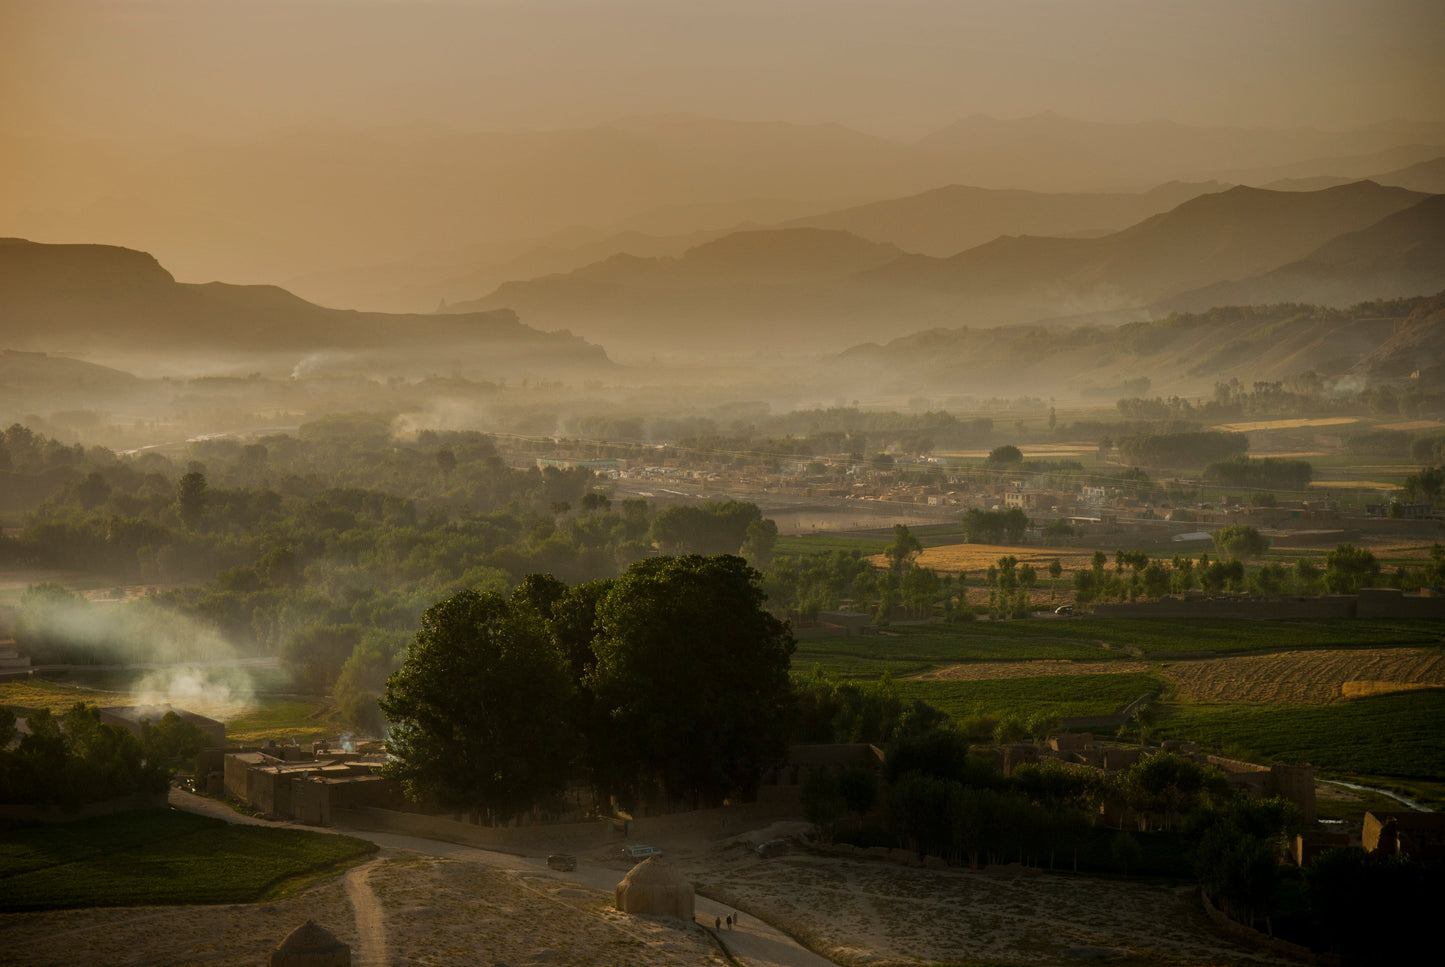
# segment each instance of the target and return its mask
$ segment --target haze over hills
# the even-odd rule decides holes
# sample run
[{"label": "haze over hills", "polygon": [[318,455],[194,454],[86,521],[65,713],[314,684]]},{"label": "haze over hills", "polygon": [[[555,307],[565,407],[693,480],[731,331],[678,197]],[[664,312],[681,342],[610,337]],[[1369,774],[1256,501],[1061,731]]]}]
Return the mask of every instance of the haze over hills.
[{"label": "haze over hills", "polygon": [[[1199,195],[1220,192],[1231,185],[1212,181],[1192,183],[1170,182],[1140,193],[1051,193],[951,185],[903,197],[885,199],[820,213],[801,202],[759,198],[719,204],[665,207],[636,215],[605,231],[574,226],[539,238],[476,246],[398,263],[372,265],[296,277],[282,284],[319,304],[357,305],[380,311],[426,311],[443,304],[471,301],[509,281],[565,273],[618,254],[646,257],[677,257],[690,248],[740,229],[812,227],[847,231],[867,239],[895,244],[906,251],[943,257],[1005,235],[1098,236],[1117,231]],[[1367,178],[1379,184],[1432,193],[1445,192],[1445,156]],[[1302,179],[1284,179],[1258,187],[1284,191],[1316,191],[1360,180],[1332,174]],[[801,208],[807,213],[795,218],[784,214]]]},{"label": "haze over hills", "polygon": [[1422,194],[1361,182],[1317,192],[1274,192],[1241,186],[1220,193],[1201,196],[1117,233],[1096,239],[1004,238],[946,259],[911,257],[876,271],[870,279],[884,284],[917,286],[974,293],[1033,283],[1084,292],[1094,288],[1116,288],[1124,298],[1144,303],[1208,280],[1235,278],[1298,258],[1333,236],[1363,228],[1428,197]]},{"label": "haze over hills", "polygon": [[[853,280],[859,273],[888,263],[905,254],[895,246],[866,240],[846,232],[807,228],[739,231],[689,250],[678,258],[644,259],[622,254],[568,273],[503,285],[484,299],[457,304],[448,311],[473,311],[510,307],[548,327],[554,320],[635,354],[659,351],[721,351],[732,355],[781,350],[790,351],[862,337],[868,332],[876,313],[887,308]],[[826,335],[812,328],[824,318],[831,329]]]},{"label": "haze over hills", "polygon": [[148,253],[101,245],[46,245],[19,239],[0,239],[0,346],[19,350],[77,351],[141,371],[191,366],[191,372],[209,371],[215,364],[232,373],[244,365],[271,370],[343,364],[353,367],[382,364],[394,375],[419,366],[424,371],[509,375],[533,367],[567,370],[606,368],[609,364],[602,350],[568,334],[543,333],[522,324],[511,311],[446,316],[369,314],[315,306],[277,287],[179,283]]},{"label": "haze over hills", "polygon": [[1054,192],[1138,191],[1175,179],[1241,181],[1217,172],[1297,165],[1294,175],[1353,174],[1320,160],[1407,149],[1416,152],[1403,160],[1372,162],[1361,175],[1439,156],[1445,147],[1445,125],[1372,126],[1344,132],[1200,127],[1161,123],[1115,124],[1075,121],[1047,113],[1013,120],[972,118],[914,143],[858,133],[836,124],[731,121],[679,114],[549,131],[468,132],[431,124],[366,130],[323,125],[226,140],[185,139],[160,145],[33,136],[0,138],[0,153],[14,159],[13,176],[0,186],[0,219],[9,233],[42,240],[105,242],[154,252],[183,279],[266,283],[363,265],[388,264],[436,252],[542,237],[574,225],[604,231],[650,212],[673,211],[666,225],[633,225],[641,231],[675,233],[735,227],[740,220],[773,221],[785,205],[791,217],[956,185]]},{"label": "haze over hills", "polygon": [[1342,311],[1303,305],[1229,307],[1112,327],[1081,327],[1069,330],[1032,326],[938,329],[916,333],[881,344],[859,344],[818,365],[833,380],[870,387],[876,393],[942,394],[954,391],[962,379],[974,394],[1009,393],[1017,386],[1048,387],[1050,395],[1065,399],[1093,398],[1107,402],[1126,396],[1155,395],[1210,396],[1216,382],[1278,380],[1312,371],[1327,379],[1363,374],[1362,365],[1376,378],[1400,378],[1415,369],[1445,361],[1445,326],[1440,325],[1445,292],[1395,303],[1368,303]]},{"label": "haze over hills", "polygon": [[[1004,234],[1107,234],[1203,193],[1222,190],[1228,186],[1214,182],[1164,184],[1143,193],[1054,194],[1010,189],[983,189],[956,185],[822,213],[810,209],[804,217],[766,218],[799,205],[759,198],[726,205],[660,209],[628,219],[624,224],[645,226],[610,233],[574,228],[512,246],[490,246],[407,263],[319,274],[293,280],[288,286],[326,304],[363,292],[366,306],[394,311],[419,311],[445,303],[468,303],[510,281],[569,272],[614,256],[677,257],[693,247],[737,231],[809,227],[845,231],[872,241],[891,243],[909,252],[948,255]],[[672,234],[658,234],[668,226],[697,224],[724,226]]]},{"label": "haze over hills", "polygon": [[[1304,257],[1339,235],[1365,228],[1433,196],[1362,182],[1316,192],[1282,192],[1242,187],[1200,196],[1118,232],[1097,238],[1002,237],[944,259],[903,253],[839,231],[784,229],[736,233],[692,250],[679,259],[646,260],[620,256],[567,273],[504,285],[484,299],[460,304],[455,309],[514,308],[539,326],[568,328],[630,353],[648,345],[730,347],[799,349],[807,345],[834,347],[942,324],[998,325],[1086,313],[1133,311],[1190,290],[1267,272]],[[749,275],[714,257],[721,250],[755,269]],[[1434,291],[1433,285],[1402,295]],[[766,279],[755,270],[766,264]]]},{"label": "haze over hills", "polygon": [[1394,299],[1445,289],[1445,195],[1432,195],[1415,205],[1387,217],[1365,229],[1340,235],[1300,260],[1253,277],[1210,285],[1160,302],[1158,309],[1200,311],[1216,305],[1262,304],[1280,302],[1311,302],[1321,305],[1343,307],[1371,299]]},{"label": "haze over hills", "polygon": [[[1392,171],[1367,176],[1364,180],[1369,180],[1381,185],[1406,188],[1410,190],[1433,194],[1445,193],[1445,157],[1438,157]],[[1286,178],[1258,186],[1273,190],[1316,191],[1360,180],[1362,178],[1337,175],[1322,175],[1304,178]]]},{"label": "haze over hills", "polygon": [[1168,210],[1189,199],[1229,187],[1217,182],[1184,183],[1172,182],[1141,193],[1098,193],[1052,194],[1014,189],[985,189],[955,184],[904,198],[885,200],[787,222],[778,227],[813,227],[848,231],[864,238],[892,243],[910,252],[940,257],[954,254],[1004,235],[1040,235],[1061,236],[1115,232],[1148,216]]}]

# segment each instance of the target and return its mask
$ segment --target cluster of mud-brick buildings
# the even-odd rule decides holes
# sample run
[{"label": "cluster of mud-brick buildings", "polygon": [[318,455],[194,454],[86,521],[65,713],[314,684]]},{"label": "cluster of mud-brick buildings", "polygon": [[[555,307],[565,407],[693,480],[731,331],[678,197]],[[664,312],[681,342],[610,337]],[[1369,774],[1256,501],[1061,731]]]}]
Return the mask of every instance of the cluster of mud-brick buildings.
[{"label": "cluster of mud-brick buildings", "polygon": [[398,808],[404,803],[397,785],[376,773],[386,761],[385,753],[332,750],[320,742],[309,746],[268,744],[256,749],[207,749],[197,759],[198,784],[207,795],[237,800],[263,815],[315,825],[331,825],[333,810],[363,807]]}]

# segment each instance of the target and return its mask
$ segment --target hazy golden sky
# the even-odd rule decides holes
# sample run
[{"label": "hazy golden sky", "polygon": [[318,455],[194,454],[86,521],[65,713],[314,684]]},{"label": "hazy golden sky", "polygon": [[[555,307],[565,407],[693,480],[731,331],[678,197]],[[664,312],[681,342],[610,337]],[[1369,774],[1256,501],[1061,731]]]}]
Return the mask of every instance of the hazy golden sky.
[{"label": "hazy golden sky", "polygon": [[1012,118],[1046,110],[1095,121],[1162,119],[1213,125],[1346,127],[1395,118],[1445,120],[1445,2],[1438,0],[616,0],[0,0],[0,130],[8,134],[111,135],[238,134],[318,122],[363,126],[434,122],[470,129],[587,125],[637,113],[690,112],[738,118],[839,122],[877,133],[914,136],[973,113]]}]

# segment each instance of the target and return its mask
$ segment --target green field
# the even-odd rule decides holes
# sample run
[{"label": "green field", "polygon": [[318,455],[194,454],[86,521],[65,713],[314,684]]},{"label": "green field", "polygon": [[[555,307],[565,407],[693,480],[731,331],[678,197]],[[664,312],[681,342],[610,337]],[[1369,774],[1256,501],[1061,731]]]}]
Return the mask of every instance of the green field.
[{"label": "green field", "polygon": [[110,707],[129,704],[130,698],[128,693],[104,691],[62,686],[34,678],[0,681],[0,705],[31,709],[47,709],[56,715],[68,712],[76,703],[86,703],[103,707]]},{"label": "green field", "polygon": [[[865,556],[883,553],[893,539],[888,527],[877,530],[878,536],[848,536],[832,533],[825,533],[806,535],[781,535],[777,538],[774,549],[775,556],[802,556],[831,553],[835,551],[850,552],[856,550]],[[955,522],[911,527],[910,532],[925,547],[959,543],[962,539],[961,526]]]},{"label": "green field", "polygon": [[1049,636],[1054,629],[1067,627],[1071,622],[1034,623],[1034,637],[998,632],[1028,626],[1029,622],[977,622],[899,627],[881,635],[800,639],[793,657],[794,668],[807,669],[820,664],[830,676],[847,679],[874,679],[888,670],[896,679],[953,664],[982,661],[1071,660],[1078,661],[1137,660],[1127,653],[1107,650],[1081,640]]},{"label": "green field", "polygon": [[1191,704],[1170,708],[1159,729],[1162,735],[1191,739],[1206,747],[1257,760],[1309,762],[1318,770],[1340,774],[1438,780],[1445,775],[1445,692],[1430,690],[1364,698],[1328,705],[1297,705]]},{"label": "green field", "polygon": [[1134,648],[1148,655],[1166,656],[1172,653],[1206,651],[1224,654],[1230,652],[1403,645],[1441,644],[1445,637],[1438,621],[1418,620],[1259,620],[1216,618],[1098,618],[1082,617],[1066,620],[996,622],[979,625],[975,632],[993,637],[1065,639],[1106,643],[1114,648]]},{"label": "green field", "polygon": [[[976,716],[1098,716],[1115,714],[1141,695],[1156,693],[1162,717],[1156,736],[1191,739],[1207,750],[1256,761],[1309,761],[1323,774],[1359,778],[1368,784],[1400,787],[1436,802],[1445,796],[1445,691],[1431,690],[1373,697],[1326,705],[1203,704],[1179,702],[1168,682],[1156,675],[1156,660],[1187,652],[1229,653],[1441,645],[1439,622],[1334,620],[1272,621],[1229,619],[1108,619],[1083,617],[1066,620],[984,621],[897,627],[882,635],[800,640],[792,664],[800,674],[817,667],[838,680],[873,681],[888,673],[905,699],[922,699],[960,721]],[[979,680],[916,680],[910,676],[955,663],[1040,661],[1038,676]],[[1124,661],[1131,670],[1115,674],[1061,674],[1058,661]]]},{"label": "green field", "polygon": [[[334,704],[321,699],[304,699],[261,696],[242,714],[225,722],[229,742],[244,745],[257,744],[266,740],[307,742],[316,739],[333,738],[348,729],[336,716]],[[102,691],[66,686],[33,678],[0,682],[0,704],[22,708],[45,708],[58,715],[67,712],[77,703],[88,703],[102,708],[134,704],[134,695],[127,691]]]},{"label": "green field", "polygon": [[175,811],[153,810],[60,824],[0,824],[0,909],[6,912],[84,907],[258,902],[284,892],[288,888],[375,852],[376,844],[355,838],[290,829],[232,825],[220,820]]},{"label": "green field", "polygon": [[898,692],[905,700],[921,699],[949,714],[956,722],[977,715],[1013,714],[1025,719],[1034,715],[1068,717],[1113,715],[1138,698],[1161,690],[1166,684],[1152,673],[1137,673],[1081,675],[1046,675],[1028,678],[1012,678],[975,681],[897,681]]},{"label": "green field", "polygon": [[303,743],[315,740],[333,738],[349,729],[336,715],[336,708],[329,703],[318,700],[287,700],[271,700],[226,723],[227,738],[232,743],[244,745],[256,744],[270,738],[280,742],[295,740]]},{"label": "green field", "polygon": [[831,553],[835,551],[850,552],[856,550],[865,556],[883,553],[888,546],[889,540],[849,537],[833,534],[817,534],[819,535],[778,536],[774,548],[774,556],[805,556]]}]

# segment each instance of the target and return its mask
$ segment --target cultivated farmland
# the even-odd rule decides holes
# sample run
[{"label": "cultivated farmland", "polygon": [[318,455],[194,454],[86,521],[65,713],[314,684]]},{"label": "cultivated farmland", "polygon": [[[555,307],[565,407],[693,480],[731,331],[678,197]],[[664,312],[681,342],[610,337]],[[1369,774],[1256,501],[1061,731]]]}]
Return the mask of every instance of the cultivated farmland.
[{"label": "cultivated farmland", "polygon": [[8,825],[0,853],[0,876],[7,886],[0,898],[0,910],[11,911],[121,905],[125,906],[188,903],[248,903],[270,896],[293,878],[304,877],[374,853],[374,843],[349,837],[298,830],[231,825],[220,820],[157,809],[54,825]]},{"label": "cultivated farmland", "polygon": [[1203,661],[1178,662],[1165,665],[1161,674],[1177,684],[1183,696],[1197,702],[1279,703],[1322,705],[1364,695],[1403,691],[1415,688],[1445,686],[1445,655],[1437,649],[1394,648],[1390,649],[1324,649],[1316,651],[1291,651],[1262,655],[1233,656]]}]

